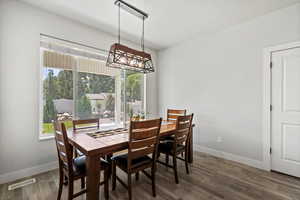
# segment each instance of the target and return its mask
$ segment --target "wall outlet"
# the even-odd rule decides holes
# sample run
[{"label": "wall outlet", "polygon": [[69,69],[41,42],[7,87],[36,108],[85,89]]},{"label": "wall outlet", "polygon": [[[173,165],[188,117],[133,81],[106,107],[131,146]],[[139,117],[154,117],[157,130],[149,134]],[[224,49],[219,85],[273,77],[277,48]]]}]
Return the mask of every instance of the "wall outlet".
[{"label": "wall outlet", "polygon": [[217,137],[217,142],[220,143],[223,141],[223,138],[220,136]]}]

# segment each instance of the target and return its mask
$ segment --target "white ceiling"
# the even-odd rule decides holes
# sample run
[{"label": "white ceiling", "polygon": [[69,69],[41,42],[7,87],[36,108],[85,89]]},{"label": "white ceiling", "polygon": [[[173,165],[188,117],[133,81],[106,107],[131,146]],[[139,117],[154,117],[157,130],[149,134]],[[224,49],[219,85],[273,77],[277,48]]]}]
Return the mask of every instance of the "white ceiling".
[{"label": "white ceiling", "polygon": [[[162,49],[178,43],[196,35],[208,35],[224,29],[230,26],[241,23],[255,17],[260,16],[272,11],[300,2],[300,0],[128,0],[126,1],[147,12],[150,16],[145,23],[145,32],[146,46],[156,49]],[[114,0],[20,0],[55,13],[81,22],[97,28],[103,31],[116,35],[117,31],[117,8],[114,4]],[[141,20],[123,11],[121,14],[121,28],[123,37],[132,41],[140,42],[141,30]]]}]

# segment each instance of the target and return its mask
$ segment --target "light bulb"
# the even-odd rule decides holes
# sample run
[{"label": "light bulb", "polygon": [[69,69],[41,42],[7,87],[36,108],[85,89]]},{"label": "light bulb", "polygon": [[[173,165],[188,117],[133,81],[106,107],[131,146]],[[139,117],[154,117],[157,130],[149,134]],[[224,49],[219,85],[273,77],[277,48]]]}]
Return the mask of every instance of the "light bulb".
[{"label": "light bulb", "polygon": [[127,61],[126,57],[121,57],[120,60],[121,63],[127,63]]},{"label": "light bulb", "polygon": [[138,67],[142,68],[143,66],[143,62],[141,61],[139,62],[138,63]]}]

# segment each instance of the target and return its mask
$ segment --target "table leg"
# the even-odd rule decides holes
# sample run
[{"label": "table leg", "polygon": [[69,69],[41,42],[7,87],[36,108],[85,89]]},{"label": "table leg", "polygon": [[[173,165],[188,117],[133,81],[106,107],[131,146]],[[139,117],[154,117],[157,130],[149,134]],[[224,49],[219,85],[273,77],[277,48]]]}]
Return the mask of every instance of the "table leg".
[{"label": "table leg", "polygon": [[98,200],[100,199],[99,194],[100,173],[100,160],[99,156],[87,156],[86,164],[87,174],[87,183],[86,188],[87,186],[87,192],[86,197],[87,195],[87,200]]},{"label": "table leg", "polygon": [[188,160],[189,163],[193,163],[193,128],[191,128],[191,134],[190,132],[191,136],[190,134],[189,145]]}]

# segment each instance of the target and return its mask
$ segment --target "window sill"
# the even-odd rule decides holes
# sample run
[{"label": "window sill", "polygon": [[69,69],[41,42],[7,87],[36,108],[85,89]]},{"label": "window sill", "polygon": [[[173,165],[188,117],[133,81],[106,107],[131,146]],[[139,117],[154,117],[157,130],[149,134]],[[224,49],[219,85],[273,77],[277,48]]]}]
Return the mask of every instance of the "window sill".
[{"label": "window sill", "polygon": [[54,139],[54,135],[45,136],[39,135],[39,141],[51,140]]}]

